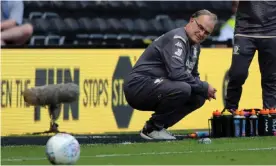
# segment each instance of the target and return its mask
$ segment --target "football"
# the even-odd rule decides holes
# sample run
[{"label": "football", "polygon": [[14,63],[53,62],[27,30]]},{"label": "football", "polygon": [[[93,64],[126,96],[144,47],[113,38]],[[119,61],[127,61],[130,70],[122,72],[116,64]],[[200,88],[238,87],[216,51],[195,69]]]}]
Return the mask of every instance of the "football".
[{"label": "football", "polygon": [[47,142],[46,147],[46,152],[47,158],[50,162],[52,164],[62,164],[62,165],[66,164],[70,165],[75,164],[78,160],[80,156],[80,147],[79,143],[75,137],[69,134],[63,133],[58,133],[50,138]]}]

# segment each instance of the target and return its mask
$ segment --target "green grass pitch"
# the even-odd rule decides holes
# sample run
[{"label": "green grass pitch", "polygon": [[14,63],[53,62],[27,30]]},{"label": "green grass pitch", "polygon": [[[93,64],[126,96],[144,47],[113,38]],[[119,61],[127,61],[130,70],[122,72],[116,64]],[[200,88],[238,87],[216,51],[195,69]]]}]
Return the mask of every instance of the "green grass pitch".
[{"label": "green grass pitch", "polygon": [[[275,155],[276,157],[276,137],[256,137],[254,138],[232,138],[212,139],[212,144],[200,144],[195,140],[190,139],[179,141],[148,143],[136,143],[114,144],[105,144],[81,145],[81,155],[79,160],[76,164],[80,165],[110,165],[108,164],[117,165],[170,165],[183,164],[212,165],[214,164],[225,165],[229,164],[234,165],[238,164],[257,165],[276,164]],[[9,146],[5,147],[2,147],[1,152],[2,159],[1,160],[1,165],[40,165],[49,164],[45,156],[45,146]]]}]

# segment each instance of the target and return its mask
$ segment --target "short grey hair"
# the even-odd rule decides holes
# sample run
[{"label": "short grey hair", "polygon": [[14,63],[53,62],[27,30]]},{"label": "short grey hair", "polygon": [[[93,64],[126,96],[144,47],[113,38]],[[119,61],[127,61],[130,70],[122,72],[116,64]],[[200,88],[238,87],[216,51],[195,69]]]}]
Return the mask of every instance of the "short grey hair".
[{"label": "short grey hair", "polygon": [[211,18],[214,22],[216,24],[218,19],[216,14],[213,13],[208,10],[204,9],[202,10],[200,10],[194,13],[194,15],[193,13],[191,17],[194,18],[196,18],[202,15],[207,15],[211,17]]}]

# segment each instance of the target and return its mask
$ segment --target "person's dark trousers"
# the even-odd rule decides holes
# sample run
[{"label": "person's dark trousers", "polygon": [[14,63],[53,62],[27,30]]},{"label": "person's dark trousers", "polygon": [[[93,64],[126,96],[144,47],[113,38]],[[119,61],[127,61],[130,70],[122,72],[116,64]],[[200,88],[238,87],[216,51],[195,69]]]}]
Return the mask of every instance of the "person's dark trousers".
[{"label": "person's dark trousers", "polygon": [[[150,111],[154,111],[150,119],[146,124],[158,130],[163,128],[167,128],[172,126],[178,122],[190,113],[199,108],[204,104],[205,100],[204,98],[198,95],[194,95],[191,89],[190,85],[184,82],[175,81],[171,81],[167,79],[157,79],[145,78],[141,78],[137,83],[132,83],[124,82],[124,90],[126,98],[130,106],[136,109],[141,110]],[[140,90],[136,90],[140,87]]]},{"label": "person's dark trousers", "polygon": [[[263,108],[276,108],[276,38],[256,38],[239,36],[235,36],[233,49],[232,62],[231,66],[229,70],[229,79],[226,96],[226,104],[225,108],[230,109],[237,109],[239,105],[240,98],[242,93],[242,87],[246,80],[248,76],[248,70],[256,50],[258,50],[258,56],[259,66],[261,74],[261,81],[263,104]],[[252,89],[252,93],[254,93],[254,89]],[[258,84],[256,81],[256,87]]]}]

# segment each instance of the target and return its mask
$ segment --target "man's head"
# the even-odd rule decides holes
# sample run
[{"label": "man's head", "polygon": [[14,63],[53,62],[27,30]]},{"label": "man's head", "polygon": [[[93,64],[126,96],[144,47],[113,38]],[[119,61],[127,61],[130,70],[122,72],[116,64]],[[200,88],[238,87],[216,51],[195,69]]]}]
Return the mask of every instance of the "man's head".
[{"label": "man's head", "polygon": [[217,16],[209,11],[207,10],[200,10],[196,12],[195,12],[190,19],[189,23],[186,25],[185,29],[187,33],[188,36],[192,42],[198,44],[205,40],[213,31],[215,26],[217,22]]}]

